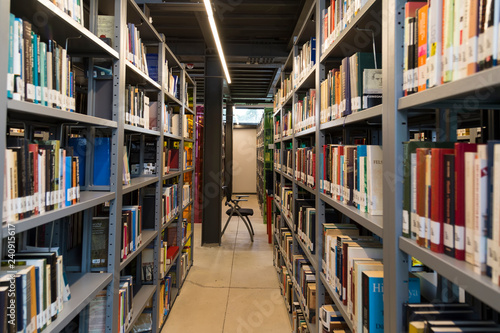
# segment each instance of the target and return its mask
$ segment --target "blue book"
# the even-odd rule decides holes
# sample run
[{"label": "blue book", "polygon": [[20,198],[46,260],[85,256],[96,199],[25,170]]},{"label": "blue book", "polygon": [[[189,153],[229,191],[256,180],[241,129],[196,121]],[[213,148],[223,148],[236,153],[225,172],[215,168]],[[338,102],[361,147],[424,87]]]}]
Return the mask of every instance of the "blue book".
[{"label": "blue book", "polygon": [[8,60],[8,73],[7,94],[7,98],[13,98],[14,86],[14,33],[15,17],[11,12],[10,16],[9,29],[9,37]]},{"label": "blue book", "polygon": [[39,62],[38,37],[32,30],[31,35],[31,40],[33,49],[32,60],[32,64],[33,82],[32,82],[35,88],[35,98],[34,102],[38,104],[39,104],[41,100],[40,97],[39,90],[40,92],[39,85],[40,85],[39,80],[39,70],[38,66]]},{"label": "blue book", "polygon": [[[360,174],[365,172],[364,171],[364,166],[360,166],[360,157],[365,157],[366,159],[367,154],[367,150],[366,145],[358,145],[356,150],[357,154],[357,160],[356,169],[357,167],[356,176],[356,191],[360,192],[365,187],[360,184]],[[357,206],[357,210],[361,210],[361,206],[358,202]]]},{"label": "blue book", "polygon": [[383,271],[364,271],[362,277],[362,301],[363,309],[362,314],[363,320],[363,332],[376,333],[384,333],[384,317],[383,286]]},{"label": "blue book", "polygon": [[80,137],[75,138],[71,138],[67,141],[69,146],[73,147],[73,156],[78,157],[79,173],[79,177],[78,182],[81,187],[85,186],[85,181],[86,181],[85,177],[86,155],[86,147],[87,143],[86,138]]},{"label": "blue book", "polygon": [[315,37],[311,37],[310,41],[311,53],[311,59],[313,66],[316,62],[316,39]]},{"label": "blue book", "polygon": [[409,296],[408,303],[418,304],[421,303],[420,279],[412,274],[410,273],[408,288],[409,292]]},{"label": "blue book", "polygon": [[72,187],[72,156],[66,156],[65,165],[66,172],[65,173],[65,203],[66,207],[68,207],[72,205],[72,196],[70,196],[71,192],[70,190]]},{"label": "blue book", "polygon": [[110,137],[96,137],[94,144],[94,152],[93,175],[93,185],[102,186],[110,186],[110,170],[111,150]]},{"label": "blue book", "polygon": [[154,53],[149,53],[147,54],[146,55],[146,59],[150,78],[157,82],[159,82],[158,71],[158,54]]},{"label": "blue book", "polygon": [[493,240],[493,227],[492,222],[494,202],[493,194],[494,188],[494,151],[495,145],[500,144],[500,140],[490,140],[487,144],[487,171],[488,183],[487,214],[485,222],[486,235],[488,247],[487,254],[487,265],[486,272],[487,276],[492,277],[492,270],[493,266],[496,266],[497,262],[490,257],[495,254],[490,250],[490,244]]}]

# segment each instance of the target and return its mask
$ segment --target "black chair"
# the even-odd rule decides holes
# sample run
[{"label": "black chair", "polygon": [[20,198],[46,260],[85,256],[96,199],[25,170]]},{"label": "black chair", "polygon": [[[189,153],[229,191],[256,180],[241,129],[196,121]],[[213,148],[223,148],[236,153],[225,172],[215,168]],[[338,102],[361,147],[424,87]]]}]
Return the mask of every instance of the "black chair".
[{"label": "black chair", "polygon": [[253,209],[245,208],[240,207],[239,202],[249,201],[246,199],[241,199],[249,196],[247,195],[236,195],[236,199],[232,199],[232,193],[226,185],[221,188],[223,189],[225,198],[226,198],[225,205],[231,207],[225,212],[229,216],[227,221],[222,232],[222,236],[223,235],[232,217],[236,214],[241,217],[242,220],[247,228],[251,238],[252,243],[253,241],[254,231],[249,216],[253,216]]}]

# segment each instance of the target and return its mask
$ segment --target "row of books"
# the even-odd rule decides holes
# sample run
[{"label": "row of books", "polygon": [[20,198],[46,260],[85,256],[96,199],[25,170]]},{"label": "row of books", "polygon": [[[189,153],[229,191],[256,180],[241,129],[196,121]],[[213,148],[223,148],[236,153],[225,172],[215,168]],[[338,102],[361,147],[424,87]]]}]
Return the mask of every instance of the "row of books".
[{"label": "row of books", "polygon": [[125,87],[125,123],[143,128],[150,129],[150,117],[156,118],[157,114],[157,103],[151,104],[149,98],[146,94],[145,90],[137,86],[129,85]]},{"label": "row of books", "polygon": [[372,215],[383,215],[382,171],[383,173],[382,163],[383,159],[381,146],[373,145],[323,145],[323,152],[320,156],[320,191],[343,204],[353,206],[362,212]]},{"label": "row of books", "polygon": [[284,163],[282,167],[282,172],[285,173],[291,177],[295,176],[294,175],[293,162],[294,157],[292,149],[285,149],[284,152]]},{"label": "row of books", "polygon": [[[133,304],[133,300],[135,285],[133,276],[129,275],[125,275],[120,277],[118,292],[119,296],[118,306],[118,314],[119,332],[125,332],[130,327],[134,310]],[[107,290],[101,290],[89,304],[89,315],[88,328],[89,332],[106,332],[106,314],[107,294]]]},{"label": "row of books", "polygon": [[187,247],[182,250],[181,256],[179,261],[180,267],[180,281],[184,281],[185,278],[191,265],[190,254],[190,249],[191,248]]},{"label": "row of books", "polygon": [[159,57],[158,53],[146,53],[146,59],[149,77],[158,83],[162,83],[165,88],[167,92],[174,96],[174,97],[179,98],[180,84],[179,76],[173,74],[173,69],[168,67],[168,61],[166,58],[163,68],[162,76],[163,82],[160,82],[159,72],[158,68],[159,62]]},{"label": "row of books", "polygon": [[335,68],[329,71],[326,79],[321,83],[320,112],[321,123],[323,123],[346,116],[352,113],[378,105],[382,103],[382,81],[381,54],[377,54],[375,58],[373,53],[358,52],[353,55],[342,59],[342,62],[339,68]]},{"label": "row of books", "polygon": [[75,155],[72,145],[62,149],[60,140],[37,141],[31,143],[23,137],[15,136],[8,136],[4,162],[5,167],[4,178],[4,197],[3,214],[5,223],[18,220],[45,213],[43,212],[59,209],[70,206],[79,202],[80,194],[80,187],[78,183],[79,175],[79,157]]},{"label": "row of books", "polygon": [[186,206],[191,200],[191,185],[189,184],[184,184],[183,186],[182,199],[183,197],[182,204],[184,206]]},{"label": "row of books", "polygon": [[277,91],[274,97],[274,111],[275,111],[282,106],[286,99],[288,99],[291,95],[293,91],[292,77],[293,78],[295,73],[291,72],[293,73],[288,74],[286,78],[282,80],[281,81],[281,85],[279,89]]},{"label": "row of books", "polygon": [[[158,271],[160,279],[163,279],[168,272],[169,267],[171,266],[175,257],[178,252],[179,248],[176,246],[168,246],[168,241],[162,241],[161,244],[159,254],[159,267]],[[141,274],[143,282],[149,282],[153,281],[154,277],[154,249],[152,244],[142,251],[142,274]]]},{"label": "row of books", "polygon": [[[355,225],[347,224],[340,224],[328,223],[323,225],[323,237],[325,242],[323,258],[323,269],[327,282],[337,294],[343,305],[347,307],[347,313],[352,323],[355,332],[367,331],[372,332],[383,332],[383,266],[382,262],[383,254],[382,246],[378,240],[370,236],[359,236],[359,232]],[[418,278],[410,276],[409,281],[410,298],[408,302],[413,303],[420,302],[420,283]]]},{"label": "row of books", "polygon": [[31,23],[24,19],[18,18],[10,13],[9,36],[9,49],[7,81],[7,94],[8,98],[27,101],[68,111],[75,112],[75,76],[71,60],[66,49],[53,40],[43,41],[35,31]]},{"label": "row of books", "polygon": [[68,15],[75,21],[79,23],[84,27],[84,8],[82,0],[49,0],[61,10]]},{"label": "row of books", "polygon": [[149,74],[148,64],[146,56],[146,49],[141,39],[139,30],[137,28],[134,23],[128,23],[127,26],[126,51],[127,49],[127,60],[148,76]]},{"label": "row of books", "polygon": [[280,119],[277,119],[274,123],[273,130],[274,140],[276,141],[280,139],[281,139],[281,132]]},{"label": "row of books", "polygon": [[340,0],[326,0],[326,7],[321,13],[323,34],[321,43],[322,47],[322,52],[325,52],[335,41],[347,26],[355,17],[359,13],[360,9],[364,7],[368,1],[366,0],[350,0],[346,1]]},{"label": "row of books", "polygon": [[294,203],[293,191],[292,186],[285,186],[281,187],[281,191],[278,193],[281,193],[281,207],[285,218],[293,221],[293,217],[292,210]]},{"label": "row of books", "polygon": [[169,221],[176,216],[179,212],[178,198],[179,194],[178,192],[179,184],[171,184],[169,185],[165,185],[163,190],[162,199],[162,219],[163,225]]},{"label": "row of books", "polygon": [[[277,231],[277,235],[279,243],[284,252],[284,259],[290,267],[291,269],[291,265],[293,250],[293,237],[292,233],[288,227],[280,227]],[[277,220],[276,222],[278,226],[281,224],[281,215],[277,215]]]},{"label": "row of books", "polygon": [[305,256],[300,254],[292,254],[292,280],[296,289],[299,301],[304,307],[304,313],[306,320],[310,323],[316,323],[316,291],[317,289],[315,272],[313,267]]},{"label": "row of books", "polygon": [[316,153],[314,147],[306,147],[302,148],[297,148],[295,155],[295,179],[310,187],[314,189],[315,188],[316,164]]},{"label": "row of books", "polygon": [[184,170],[189,169],[193,167],[193,157],[194,159],[193,152],[193,143],[189,142],[188,142],[184,144],[183,159],[183,168]]},{"label": "row of books", "polygon": [[473,332],[477,333],[484,332],[500,332],[500,325],[491,320],[482,320],[474,308],[468,304],[464,303],[422,303],[420,304],[404,304],[404,310],[403,327],[405,333],[442,333],[465,332]]},{"label": "row of books", "polygon": [[303,44],[301,49],[298,54],[294,57],[293,68],[293,83],[294,89],[296,89],[301,80],[304,79],[307,74],[314,66],[316,62],[316,37],[311,37],[308,41]]},{"label": "row of books", "polygon": [[281,128],[281,137],[283,138],[292,135],[294,130],[293,129],[292,120],[293,122],[292,111],[285,111],[283,117],[282,115]]},{"label": "row of books", "polygon": [[320,307],[319,312],[319,321],[321,325],[321,329],[320,332],[325,333],[340,333],[351,332],[346,322],[338,308],[335,304],[325,304]]},{"label": "row of books", "polygon": [[[166,318],[170,311],[170,306],[172,294],[172,275],[170,274],[160,283],[160,293],[158,309],[159,313],[159,318]],[[159,324],[160,326],[164,320],[159,320]]]},{"label": "row of books", "polygon": [[275,147],[275,148],[273,151],[273,160],[274,168],[277,170],[281,170],[282,160],[281,153],[281,149],[279,149]]},{"label": "row of books", "polygon": [[499,51],[498,42],[498,31],[500,4],[496,1],[456,0],[431,0],[427,1],[409,2],[405,5],[404,67],[403,89],[406,95],[460,79],[496,65]]},{"label": "row of books", "polygon": [[[312,254],[315,254],[316,230],[316,216],[315,199],[299,198],[294,200],[296,216],[293,227],[297,234],[298,239],[303,243]],[[325,221],[336,221],[335,209],[325,207]]]},{"label": "row of books", "polygon": [[409,142],[404,144],[403,213],[403,235],[415,239],[418,244],[439,253],[444,253],[459,260],[465,260],[474,266],[475,271],[480,274],[488,274],[496,285],[500,284],[499,278],[500,270],[497,257],[499,250],[498,228],[500,215],[494,208],[498,201],[499,190],[497,185],[500,179],[500,174],[494,166],[500,162],[500,141],[490,141],[486,144],[418,142]]},{"label": "row of books", "polygon": [[52,249],[28,246],[25,250],[17,252],[14,257],[8,256],[8,260],[2,261],[0,272],[0,311],[1,315],[0,326],[3,332],[40,332],[46,329],[58,316],[64,310],[64,303],[70,300],[71,296],[70,288],[63,267],[63,258],[57,247]]},{"label": "row of books", "polygon": [[316,89],[310,89],[306,94],[298,97],[299,99],[294,105],[294,111],[293,109],[294,119],[294,129],[295,133],[297,133],[315,126],[316,95]]}]

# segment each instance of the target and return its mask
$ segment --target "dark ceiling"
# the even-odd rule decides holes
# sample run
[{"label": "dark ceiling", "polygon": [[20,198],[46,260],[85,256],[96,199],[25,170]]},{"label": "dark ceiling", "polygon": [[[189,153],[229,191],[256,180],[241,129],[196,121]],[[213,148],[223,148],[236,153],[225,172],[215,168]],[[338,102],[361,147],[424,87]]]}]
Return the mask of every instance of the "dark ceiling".
[{"label": "dark ceiling", "polygon": [[[293,36],[297,35],[300,23],[309,18],[305,16],[312,0],[211,0],[217,26],[227,62],[232,82],[225,90],[225,98],[230,99],[236,104],[249,104],[272,103],[274,83],[279,79],[281,65],[286,61],[293,44]],[[136,0],[138,4],[146,4],[149,9],[155,28],[165,35],[167,44],[182,63],[195,65],[188,73],[196,80],[198,101],[203,103],[204,87],[204,72],[205,56],[217,53],[202,0],[185,1],[159,0]]]}]

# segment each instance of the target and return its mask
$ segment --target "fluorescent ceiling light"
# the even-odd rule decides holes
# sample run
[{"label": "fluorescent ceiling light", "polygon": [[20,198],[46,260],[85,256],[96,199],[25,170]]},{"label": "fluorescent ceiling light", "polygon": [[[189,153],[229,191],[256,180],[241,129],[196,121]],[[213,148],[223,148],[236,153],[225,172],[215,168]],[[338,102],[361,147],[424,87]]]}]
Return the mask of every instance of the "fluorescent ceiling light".
[{"label": "fluorescent ceiling light", "polygon": [[218,33],[213,14],[213,11],[211,5],[210,0],[204,0],[204,2],[210,25],[213,35],[217,48],[221,62],[228,84],[231,84],[231,80],[227,66],[225,58]]}]

